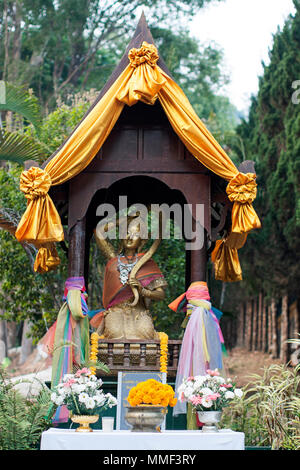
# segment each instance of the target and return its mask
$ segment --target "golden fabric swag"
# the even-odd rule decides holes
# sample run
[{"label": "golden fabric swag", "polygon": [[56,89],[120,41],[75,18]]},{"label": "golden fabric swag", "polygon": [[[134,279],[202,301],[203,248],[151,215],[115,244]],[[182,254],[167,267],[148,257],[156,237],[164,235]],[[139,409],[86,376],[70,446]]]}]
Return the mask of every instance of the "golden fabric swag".
[{"label": "golden fabric swag", "polygon": [[[16,232],[17,239],[31,242],[43,247],[45,243],[63,240],[63,231],[58,213],[48,193],[50,186],[61,184],[77,175],[89,165],[109,135],[125,104],[132,106],[139,100],[152,105],[158,98],[174,130],[191,153],[212,172],[230,182],[227,189],[229,199],[233,201],[232,222],[232,232],[243,234],[260,227],[260,221],[252,206],[256,193],[255,174],[250,173],[246,175],[239,172],[229,157],[197,116],[180,87],[157,65],[158,55],[154,45],[143,42],[142,47],[129,52],[129,64],[98,103],[93,107],[78,127],[47,165],[44,170],[33,167],[21,174],[20,187],[28,200],[27,209],[22,217]],[[36,266],[41,272],[44,266]]]},{"label": "golden fabric swag", "polygon": [[212,262],[214,263],[214,272],[216,280],[220,280],[226,282],[236,282],[242,280],[242,272],[238,256],[237,248],[233,248],[227,245],[225,238],[221,240],[217,240],[216,245],[211,255]]}]

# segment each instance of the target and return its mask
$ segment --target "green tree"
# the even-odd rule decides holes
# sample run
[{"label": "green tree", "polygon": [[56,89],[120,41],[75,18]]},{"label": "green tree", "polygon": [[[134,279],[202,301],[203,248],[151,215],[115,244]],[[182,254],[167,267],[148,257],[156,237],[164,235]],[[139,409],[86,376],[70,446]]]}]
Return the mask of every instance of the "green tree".
[{"label": "green tree", "polygon": [[[264,73],[260,79],[258,97],[253,97],[248,119],[243,121],[237,129],[237,133],[243,142],[247,159],[254,160],[256,164],[258,195],[254,204],[262,223],[262,228],[249,236],[246,244],[239,252],[245,281],[240,284],[240,289],[235,288],[235,301],[239,302],[247,292],[253,295],[263,290],[270,297],[280,298],[286,291],[293,300],[299,298],[300,269],[297,257],[300,247],[300,223],[299,219],[300,193],[300,159],[299,155],[300,119],[300,104],[296,104],[292,97],[294,90],[292,84],[300,78],[300,62],[299,58],[300,38],[300,1],[294,0],[296,13],[288,18],[283,28],[274,35],[273,46],[269,54],[269,64],[264,66]],[[227,299],[231,296],[233,287],[229,286]],[[241,160],[242,158],[241,150],[235,149]]]},{"label": "green tree", "polygon": [[53,107],[58,96],[94,87],[94,80],[97,79],[97,86],[102,88],[118,57],[123,53],[123,46],[128,40],[141,8],[146,8],[150,18],[157,24],[173,25],[189,18],[211,0],[124,0],[120,1],[102,0],[75,0],[71,2],[66,0],[0,0],[0,42],[2,46],[0,50],[0,60],[2,72],[2,79],[23,84],[33,89],[41,102]]},{"label": "green tree", "polygon": [[223,141],[228,143],[228,134],[233,132],[239,121],[237,115],[237,111],[228,98],[218,94],[218,90],[223,86],[229,82],[229,77],[223,73],[221,65],[223,57],[223,52],[212,45],[204,45],[196,39],[190,36],[188,30],[181,27],[177,30],[173,31],[167,28],[157,27],[152,27],[151,31],[161,54],[174,80],[181,86],[198,115],[210,129],[215,134]]}]

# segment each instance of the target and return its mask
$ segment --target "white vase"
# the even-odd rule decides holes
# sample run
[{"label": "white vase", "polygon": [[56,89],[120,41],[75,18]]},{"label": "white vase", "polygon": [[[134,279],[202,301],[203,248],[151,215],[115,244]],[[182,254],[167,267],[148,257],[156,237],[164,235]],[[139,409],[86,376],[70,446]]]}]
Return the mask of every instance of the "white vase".
[{"label": "white vase", "polygon": [[218,430],[217,425],[220,421],[221,419],[222,411],[197,411],[198,417],[200,422],[204,424],[202,428],[203,433],[204,432],[217,432]]}]

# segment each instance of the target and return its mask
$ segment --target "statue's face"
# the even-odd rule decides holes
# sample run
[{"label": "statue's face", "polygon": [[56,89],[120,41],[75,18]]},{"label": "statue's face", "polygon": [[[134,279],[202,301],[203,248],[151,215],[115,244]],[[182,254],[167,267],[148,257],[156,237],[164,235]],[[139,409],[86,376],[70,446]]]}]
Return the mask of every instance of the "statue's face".
[{"label": "statue's face", "polygon": [[139,226],[138,224],[130,224],[127,235],[123,242],[123,244],[124,248],[128,248],[132,250],[137,250],[140,245],[141,241]]}]

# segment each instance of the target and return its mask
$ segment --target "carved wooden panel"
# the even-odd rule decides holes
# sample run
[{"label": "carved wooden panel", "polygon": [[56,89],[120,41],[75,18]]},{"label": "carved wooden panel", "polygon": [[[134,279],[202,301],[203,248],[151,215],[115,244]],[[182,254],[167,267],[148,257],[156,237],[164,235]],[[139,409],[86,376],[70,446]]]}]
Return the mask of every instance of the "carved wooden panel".
[{"label": "carved wooden panel", "polygon": [[127,161],[130,160],[138,160],[138,153],[139,133],[137,128],[123,128],[117,127],[113,129],[110,135],[104,144],[99,156],[101,160],[108,160],[113,162],[117,160]]},{"label": "carved wooden panel", "polygon": [[142,103],[138,103],[131,107],[126,106],[121,114],[118,121],[97,155],[84,172],[130,172],[134,173],[145,172],[205,173],[208,174],[208,170],[194,157],[189,153],[177,135],[173,130],[166,116],[159,103],[154,106],[150,106]]}]

